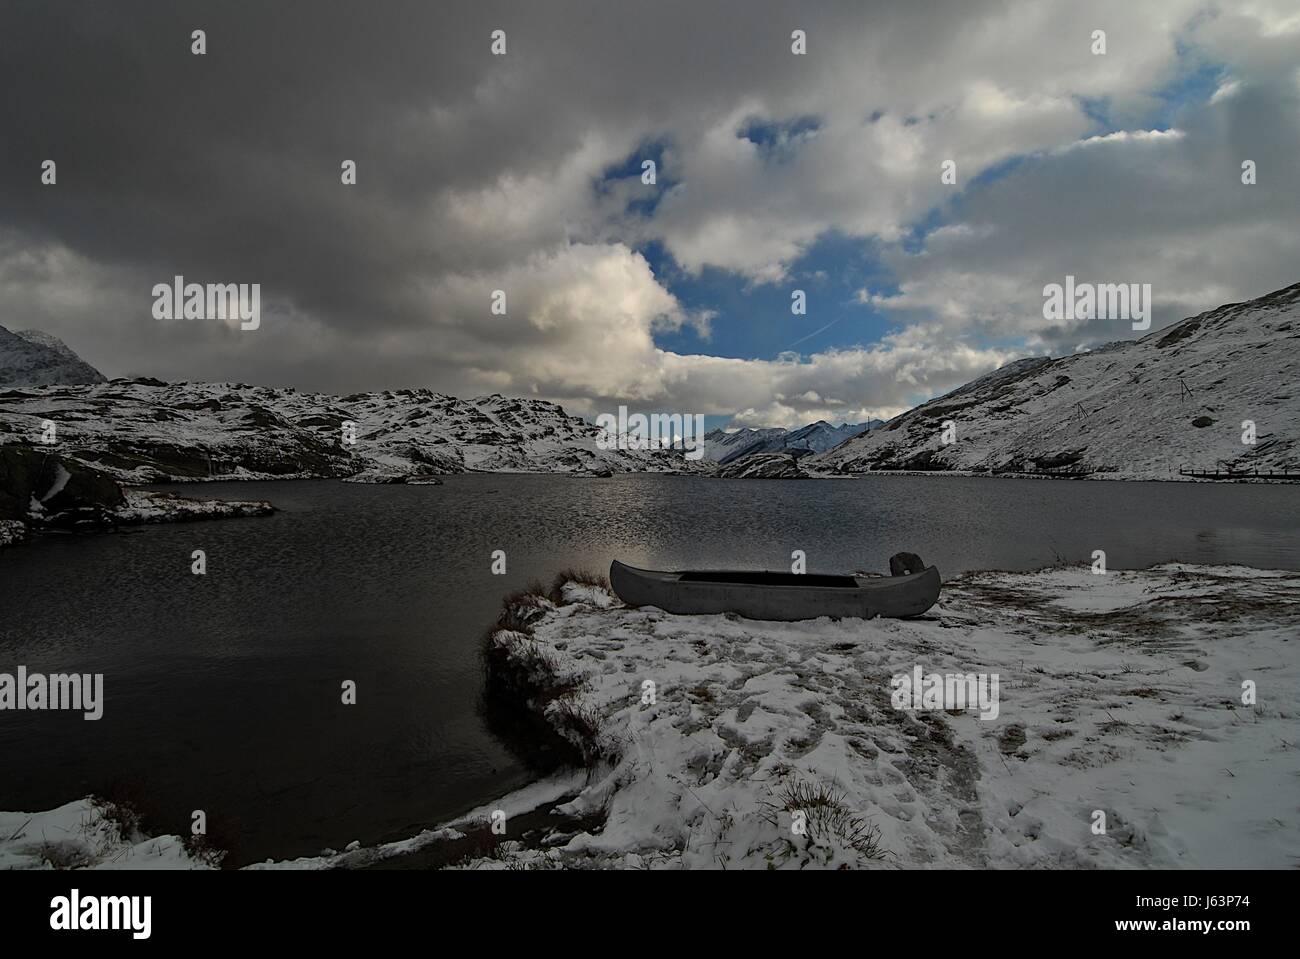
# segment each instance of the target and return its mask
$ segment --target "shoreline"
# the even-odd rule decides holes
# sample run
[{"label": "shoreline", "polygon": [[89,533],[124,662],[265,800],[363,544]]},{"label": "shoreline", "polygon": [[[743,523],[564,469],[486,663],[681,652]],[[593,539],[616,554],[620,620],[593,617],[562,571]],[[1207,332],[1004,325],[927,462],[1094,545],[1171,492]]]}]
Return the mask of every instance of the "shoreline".
[{"label": "shoreline", "polygon": [[[1300,770],[1291,742],[1300,731],[1300,699],[1272,669],[1300,675],[1289,646],[1299,619],[1300,575],[1285,571],[1173,563],[1093,577],[1086,567],[1053,567],[1028,573],[978,572],[950,580],[935,614],[912,621],[764,623],[729,617],[690,617],[624,607],[599,584],[569,582],[559,604],[537,597],[514,597],[492,639],[497,663],[533,710],[587,755],[593,783],[560,811],[570,814],[604,811],[604,827],[547,850],[505,849],[470,864],[472,868],[707,868],[964,868],[1285,867],[1300,849],[1300,826],[1292,824],[1264,840],[1258,826],[1288,821],[1264,785],[1248,796],[1228,792],[1238,764],[1282,790]],[[946,662],[964,671],[995,665],[1003,674],[1002,716],[990,723],[969,712],[891,710],[885,675]],[[792,841],[782,832],[783,816],[812,808],[834,810],[820,835]],[[1247,672],[1271,687],[1270,703],[1232,708],[1232,691]],[[1110,831],[1097,837],[1088,830],[1093,806],[1109,812]],[[657,675],[657,703],[644,704],[640,682]],[[842,689],[845,675],[861,676],[863,687]],[[740,847],[718,857],[717,844]]]},{"label": "shoreline", "polygon": [[[1056,566],[1029,572],[979,571],[950,580],[932,613],[915,620],[764,622],[729,616],[674,616],[651,607],[625,608],[597,578],[568,573],[546,595],[531,590],[505,599],[500,620],[487,639],[489,678],[583,757],[574,764],[405,840],[242,867],[249,869],[410,868],[1287,868],[1300,854],[1300,826],[1288,812],[1288,786],[1300,772],[1300,664],[1293,652],[1300,630],[1300,572],[1168,563],[1093,576],[1086,566]],[[47,816],[81,837],[59,855],[84,867],[199,868],[178,837],[103,837],[83,800],[43,813],[0,813],[0,861],[22,868],[45,868],[49,850],[22,835],[25,820]],[[1001,675],[998,710],[918,710],[893,704],[889,678],[916,670]],[[792,839],[790,822],[801,811],[816,828]],[[1246,680],[1258,688],[1258,701],[1240,702]],[[1105,815],[1106,832],[1092,830],[1097,811]]]}]

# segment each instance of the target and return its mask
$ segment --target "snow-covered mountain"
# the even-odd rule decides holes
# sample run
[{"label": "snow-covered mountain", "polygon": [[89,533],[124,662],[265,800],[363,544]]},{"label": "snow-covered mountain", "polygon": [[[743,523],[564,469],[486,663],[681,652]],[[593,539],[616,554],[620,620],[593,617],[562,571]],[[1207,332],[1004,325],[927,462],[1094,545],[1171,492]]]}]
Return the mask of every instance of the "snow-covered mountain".
[{"label": "snow-covered mountain", "polygon": [[745,456],[760,453],[787,453],[797,456],[828,451],[848,439],[880,425],[880,421],[873,420],[863,424],[847,424],[836,427],[821,420],[792,431],[781,428],[741,429],[729,433],[717,428],[706,434],[705,457],[724,465]]},{"label": "snow-covered mountain", "polygon": [[748,454],[778,448],[787,431],[780,428],[765,428],[759,429],[744,428],[727,433],[721,429],[714,429],[705,434],[705,458],[720,463],[725,463]]},{"label": "snow-covered mountain", "polygon": [[0,392],[0,443],[40,444],[44,420],[55,423],[55,452],[97,468],[129,483],[186,480],[356,476],[377,482],[417,475],[484,471],[513,472],[693,471],[699,468],[678,450],[630,451],[598,449],[599,429],[550,402],[493,395],[464,400],[422,389],[361,393],[343,397],[237,384],[165,383],[150,379],[117,379],[97,385],[10,389]]},{"label": "snow-covered mountain", "polygon": [[86,363],[59,339],[51,334],[36,330],[12,332],[0,325],[0,386],[42,386],[60,384],[87,384],[104,382],[106,377]]},{"label": "snow-covered mountain", "polygon": [[[1034,471],[1069,468],[1131,478],[1177,478],[1179,468],[1300,471],[1300,283],[1251,301],[1222,306],[1143,337],[1056,359],[1021,359],[899,416],[829,452],[800,462],[805,469],[843,473],[904,469],[945,470]],[[955,428],[955,442],[943,443],[947,422]],[[1250,435],[1248,421],[1254,425],[1255,443],[1243,442]]]}]

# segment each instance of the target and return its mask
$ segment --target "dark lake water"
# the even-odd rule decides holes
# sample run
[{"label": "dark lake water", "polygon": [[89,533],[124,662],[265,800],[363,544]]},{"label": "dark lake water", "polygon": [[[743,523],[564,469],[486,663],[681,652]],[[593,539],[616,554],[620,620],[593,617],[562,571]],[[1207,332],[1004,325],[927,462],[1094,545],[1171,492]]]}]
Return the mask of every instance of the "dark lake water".
[{"label": "dark lake water", "polygon": [[[599,479],[512,475],[453,476],[437,487],[372,486],[319,481],[171,486],[189,496],[271,499],[282,511],[273,517],[157,526],[93,536],[50,536],[0,554],[0,670],[104,672],[104,717],[88,723],[77,713],[0,713],[0,809],[44,810],[117,782],[152,798],[156,818],[173,830],[186,830],[193,808],[238,834],[237,862],[282,858],[403,837],[497,797],[528,780],[544,760],[483,706],[479,648],[505,594],[571,565],[604,571],[613,557],[648,567],[789,567],[791,550],[805,550],[809,572],[885,571],[892,552],[914,550],[949,576],[973,568],[1032,568],[1105,550],[1112,569],[1172,560],[1300,569],[1300,490],[1295,487],[1083,482],[905,476],[836,481],[739,481],[639,475]],[[193,549],[207,551],[207,576],[190,574]],[[508,574],[491,575],[491,552],[506,550]],[[358,705],[342,706],[340,684],[357,682]]]}]

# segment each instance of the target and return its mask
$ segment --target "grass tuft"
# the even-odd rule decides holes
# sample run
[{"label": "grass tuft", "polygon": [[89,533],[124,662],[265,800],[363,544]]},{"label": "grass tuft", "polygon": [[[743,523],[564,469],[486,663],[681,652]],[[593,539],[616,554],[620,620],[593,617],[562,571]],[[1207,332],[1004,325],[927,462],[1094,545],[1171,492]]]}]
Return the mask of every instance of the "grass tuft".
[{"label": "grass tuft", "polygon": [[545,595],[556,605],[564,604],[563,587],[569,583],[573,583],[584,586],[600,588],[608,592],[610,588],[608,581],[604,576],[590,571],[573,568],[568,568],[559,572],[553,580],[550,588]]},{"label": "grass tuft", "polygon": [[[828,861],[835,845],[851,850],[864,859],[881,860],[887,856],[880,843],[881,832],[878,826],[849,809],[843,794],[824,784],[815,784],[792,777],[775,792],[775,802],[766,804],[768,811],[763,818],[783,832],[769,856],[774,860],[786,860],[802,856],[808,861],[819,846],[823,856]],[[802,812],[804,817],[805,834],[801,837],[789,832],[793,814]]]}]

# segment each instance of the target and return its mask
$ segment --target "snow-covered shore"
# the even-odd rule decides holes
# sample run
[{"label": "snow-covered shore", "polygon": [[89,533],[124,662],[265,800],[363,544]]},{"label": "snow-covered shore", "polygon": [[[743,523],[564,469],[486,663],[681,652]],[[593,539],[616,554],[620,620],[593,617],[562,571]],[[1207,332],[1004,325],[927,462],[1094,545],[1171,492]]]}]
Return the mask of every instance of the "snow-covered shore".
[{"label": "snow-covered shore", "polygon": [[168,522],[178,522],[269,515],[276,510],[268,501],[197,500],[168,493],[127,488],[123,490],[126,504],[113,512],[114,520],[123,525]]},{"label": "snow-covered shore", "polygon": [[[467,868],[1293,868],[1300,859],[1300,821],[1293,802],[1300,769],[1300,573],[1169,564],[1145,570],[1093,574],[1087,567],[969,574],[946,584],[938,604],[925,619],[767,623],[726,616],[684,616],[624,607],[599,584],[568,582],[550,594],[512,597],[488,646],[493,678],[585,756],[586,767],[556,775],[404,841],[249,867],[303,869],[367,867],[401,859]],[[895,709],[891,679],[919,667],[926,673],[998,674],[997,718],[981,719],[978,711]],[[48,867],[46,818],[63,836],[84,834],[93,808],[83,801],[44,814],[0,813],[0,867]],[[106,852],[73,865],[195,868],[178,839],[107,843]],[[1253,683],[1257,700],[1243,702],[1245,683]]]},{"label": "snow-covered shore", "polygon": [[[565,586],[562,605],[538,598],[518,602],[493,640],[502,668],[535,691],[531,706],[598,760],[592,782],[562,811],[604,815],[604,827],[551,848],[509,850],[474,865],[701,867],[1293,867],[1300,859],[1300,826],[1292,800],[1300,765],[1300,575],[1235,567],[1168,566],[1095,575],[1082,566],[1029,573],[976,573],[950,583],[930,617],[915,621],[764,623],[721,616],[689,617],[622,607],[600,587]],[[895,709],[890,678],[919,666],[926,672],[999,674],[1001,706],[997,717]],[[1257,704],[1243,705],[1243,681],[1257,685]],[[791,834],[794,813],[806,813],[806,835]]]},{"label": "snow-covered shore", "polygon": [[197,500],[164,493],[122,487],[116,479],[77,461],[28,447],[0,446],[0,548],[25,542],[33,533],[47,530],[91,532],[129,525],[268,515],[276,510],[267,501],[239,501]]},{"label": "snow-covered shore", "polygon": [[[123,488],[122,493],[124,501],[120,506],[100,512],[92,520],[82,524],[86,530],[159,523],[184,522],[269,515],[275,512],[275,507],[267,501],[196,500],[169,493]],[[29,540],[34,530],[27,523],[16,520],[0,520],[0,548],[18,545]]]},{"label": "snow-covered shore", "polygon": [[181,839],[175,836],[146,837],[114,816],[112,807],[87,797],[44,812],[0,812],[0,871],[19,869],[209,869],[215,865],[190,855]]}]

